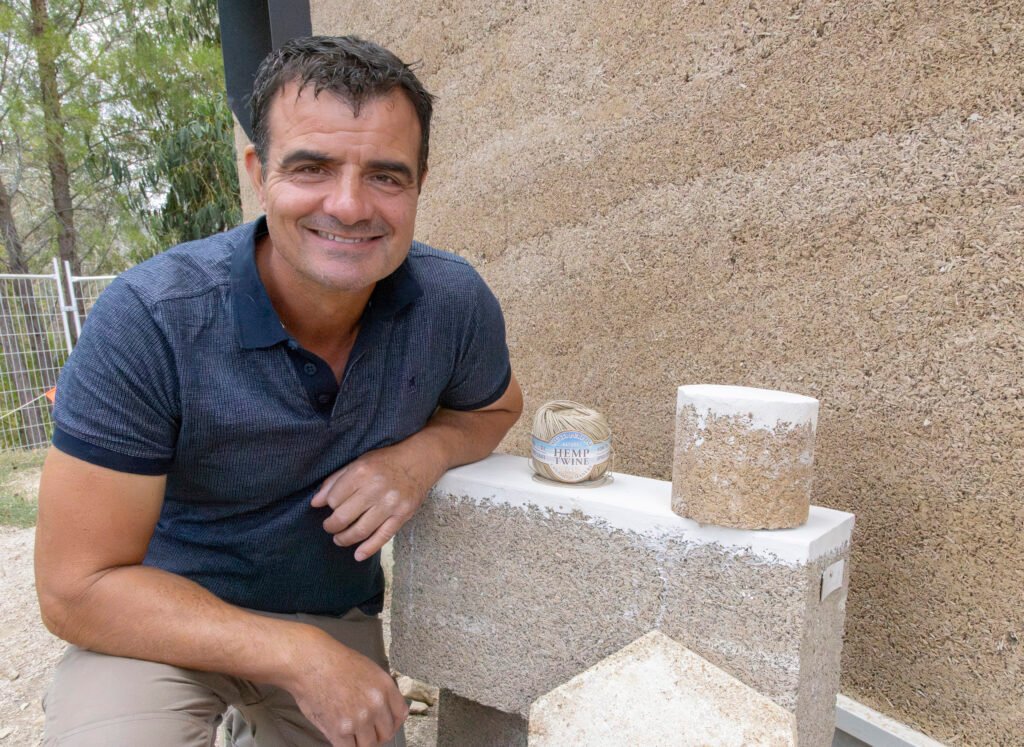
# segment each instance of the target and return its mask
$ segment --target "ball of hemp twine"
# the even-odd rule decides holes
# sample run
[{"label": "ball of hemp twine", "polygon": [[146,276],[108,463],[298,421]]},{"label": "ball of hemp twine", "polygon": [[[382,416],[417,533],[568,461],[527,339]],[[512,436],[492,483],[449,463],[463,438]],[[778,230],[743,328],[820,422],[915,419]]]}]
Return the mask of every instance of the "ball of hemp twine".
[{"label": "ball of hemp twine", "polygon": [[[549,442],[561,433],[576,432],[584,434],[595,444],[610,442],[612,433],[607,421],[601,413],[574,401],[558,400],[545,403],[537,411],[534,418],[532,433],[534,438],[544,442]],[[590,471],[575,479],[567,479],[564,473],[560,474],[548,464],[537,459],[535,454],[530,460],[533,470],[539,475],[551,481],[576,483],[601,479],[609,469],[611,461],[610,448],[607,459],[592,466]]]}]

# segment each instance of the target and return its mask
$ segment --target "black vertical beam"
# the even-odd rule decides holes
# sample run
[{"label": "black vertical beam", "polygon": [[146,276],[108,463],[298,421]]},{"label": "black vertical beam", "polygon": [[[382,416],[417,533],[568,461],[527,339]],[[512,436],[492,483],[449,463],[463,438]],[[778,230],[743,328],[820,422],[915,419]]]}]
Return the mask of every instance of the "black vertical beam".
[{"label": "black vertical beam", "polygon": [[248,137],[252,137],[249,103],[256,71],[260,63],[269,52],[289,39],[311,34],[311,18],[308,0],[218,0],[218,7],[227,94],[230,107]]},{"label": "black vertical beam", "polygon": [[277,48],[287,41],[297,37],[308,36],[312,34],[310,9],[308,0],[267,0],[273,48]]}]

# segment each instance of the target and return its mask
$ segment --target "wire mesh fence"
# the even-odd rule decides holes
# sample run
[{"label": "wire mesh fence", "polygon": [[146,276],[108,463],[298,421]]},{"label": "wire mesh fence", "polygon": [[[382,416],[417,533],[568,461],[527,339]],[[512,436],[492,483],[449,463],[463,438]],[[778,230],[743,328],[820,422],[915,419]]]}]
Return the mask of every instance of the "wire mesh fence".
[{"label": "wire mesh fence", "polygon": [[43,447],[49,442],[53,427],[51,412],[59,372],[67,358],[82,321],[98,295],[114,276],[74,277],[67,273],[67,286],[64,285],[55,260],[54,273],[50,275],[0,275],[0,449],[27,449]]}]

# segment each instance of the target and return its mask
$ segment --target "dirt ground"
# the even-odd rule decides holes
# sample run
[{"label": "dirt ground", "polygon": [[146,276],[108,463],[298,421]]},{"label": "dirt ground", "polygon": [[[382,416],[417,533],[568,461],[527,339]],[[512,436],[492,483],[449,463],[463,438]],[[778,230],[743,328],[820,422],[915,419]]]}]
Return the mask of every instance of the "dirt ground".
[{"label": "dirt ground", "polygon": [[64,644],[47,632],[40,621],[33,580],[32,561],[35,530],[0,527],[0,673],[0,745],[36,746],[41,740],[43,715],[40,702],[54,665],[64,650]]},{"label": "dirt ground", "polygon": [[[34,543],[34,528],[22,529],[0,526],[0,747],[27,747],[40,745],[43,727],[42,697],[49,682],[53,668],[63,652],[65,644],[48,633],[40,621],[33,580],[32,559]],[[406,726],[408,747],[432,747],[436,742],[436,705],[424,716],[410,716]],[[23,483],[28,478],[24,473],[16,478]],[[387,626],[384,633],[389,640]],[[385,626],[390,622],[385,615]]]}]

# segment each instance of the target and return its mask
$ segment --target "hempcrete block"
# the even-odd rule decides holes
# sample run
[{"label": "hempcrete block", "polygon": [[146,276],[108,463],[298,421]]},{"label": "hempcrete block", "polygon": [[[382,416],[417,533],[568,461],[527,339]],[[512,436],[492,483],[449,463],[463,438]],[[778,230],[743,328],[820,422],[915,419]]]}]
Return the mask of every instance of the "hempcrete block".
[{"label": "hempcrete block", "polygon": [[853,516],[815,506],[806,525],[789,530],[749,531],[700,525],[671,513],[671,483],[618,474],[611,485],[599,488],[549,485],[534,480],[525,458],[497,455],[448,473],[396,539],[392,612],[392,662],[398,670],[485,706],[525,717],[533,701],[654,629],[663,632],[797,715],[800,745],[827,745],[832,734],[847,583],[819,602],[823,569],[848,556]]},{"label": "hempcrete block", "polygon": [[698,522],[743,529],[773,529],[798,527],[807,521],[813,480],[813,455],[819,402],[815,399],[787,392],[747,387],[712,385],[694,385],[678,387],[673,475],[672,508],[675,513]]}]

